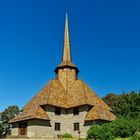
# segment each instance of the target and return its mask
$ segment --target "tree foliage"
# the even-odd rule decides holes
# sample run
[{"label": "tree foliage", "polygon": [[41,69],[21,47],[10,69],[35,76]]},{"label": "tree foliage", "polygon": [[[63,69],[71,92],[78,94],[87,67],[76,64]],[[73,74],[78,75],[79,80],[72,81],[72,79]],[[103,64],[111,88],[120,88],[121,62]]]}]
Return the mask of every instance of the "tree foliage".
[{"label": "tree foliage", "polygon": [[90,126],[92,127],[88,130],[87,135],[88,138],[98,140],[112,140],[117,137],[126,138],[134,135],[135,133],[136,135],[136,132],[140,131],[140,119],[130,119],[132,120],[128,119],[120,118],[112,122],[108,123],[106,123],[100,126],[96,125]]},{"label": "tree foliage", "polygon": [[5,109],[1,114],[2,123],[3,122],[7,122],[13,118],[17,115],[19,114],[19,107],[15,105],[11,106],[7,106],[9,107]]},{"label": "tree foliage", "polygon": [[133,91],[129,93],[123,93],[119,95],[113,94],[109,94],[102,99],[112,108],[112,109],[114,113],[115,114],[119,117],[123,117],[136,118],[140,117],[140,94],[134,91]]},{"label": "tree foliage", "polygon": [[112,122],[104,124],[100,126],[95,125],[90,128],[87,133],[87,137],[92,139],[92,138],[96,140],[112,140],[117,137],[125,138],[127,137],[131,137],[132,135],[132,139],[137,140],[138,140],[140,135],[139,134],[138,132],[140,132],[140,93],[138,93],[134,91],[133,91],[129,93],[125,93],[123,92],[122,94],[118,95],[111,93],[105,96],[103,99],[112,109],[114,114],[118,116],[118,119]]},{"label": "tree foliage", "polygon": [[103,140],[113,140],[115,137],[113,133],[113,129],[110,127],[109,127],[106,125],[98,126],[100,125],[95,125],[91,126],[89,130],[87,132],[87,137],[88,139]]},{"label": "tree foliage", "polygon": [[17,115],[19,114],[19,107],[15,105],[12,106],[8,106],[8,108],[7,108],[2,112],[0,114],[1,123],[0,126],[0,137],[5,137],[10,134],[10,125],[7,123]]},{"label": "tree foliage", "polygon": [[131,138],[130,140],[140,140],[140,132],[136,132]]},{"label": "tree foliage", "polygon": [[0,124],[0,138],[3,136],[4,128],[3,124]]}]

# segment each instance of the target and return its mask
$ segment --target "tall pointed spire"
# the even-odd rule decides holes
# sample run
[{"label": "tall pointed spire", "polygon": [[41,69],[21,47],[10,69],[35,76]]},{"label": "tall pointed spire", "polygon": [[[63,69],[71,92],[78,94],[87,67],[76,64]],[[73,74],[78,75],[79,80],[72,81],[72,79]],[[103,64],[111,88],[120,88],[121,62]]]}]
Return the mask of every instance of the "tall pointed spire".
[{"label": "tall pointed spire", "polygon": [[65,28],[64,41],[64,46],[63,53],[62,62],[71,62],[72,60],[71,56],[70,43],[69,35],[68,22],[68,16],[66,12],[66,19],[65,24]]},{"label": "tall pointed spire", "polygon": [[65,30],[64,35],[64,46],[63,50],[62,61],[60,65],[55,69],[56,75],[60,69],[68,68],[69,69],[74,69],[77,75],[79,71],[78,69],[72,62],[71,52],[70,45],[69,31],[68,24],[68,16],[66,12]]}]

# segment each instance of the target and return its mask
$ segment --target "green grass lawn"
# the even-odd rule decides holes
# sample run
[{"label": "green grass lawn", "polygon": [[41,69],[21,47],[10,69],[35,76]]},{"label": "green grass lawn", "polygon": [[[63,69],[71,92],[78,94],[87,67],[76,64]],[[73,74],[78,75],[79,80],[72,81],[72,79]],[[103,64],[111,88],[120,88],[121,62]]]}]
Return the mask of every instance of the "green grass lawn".
[{"label": "green grass lawn", "polygon": [[[117,138],[114,140],[130,140],[130,138]],[[73,138],[65,138],[62,140],[77,140],[79,139]],[[80,140],[86,140],[86,138],[80,138]]]},{"label": "green grass lawn", "polygon": [[114,140],[130,140],[130,138],[117,138]]}]

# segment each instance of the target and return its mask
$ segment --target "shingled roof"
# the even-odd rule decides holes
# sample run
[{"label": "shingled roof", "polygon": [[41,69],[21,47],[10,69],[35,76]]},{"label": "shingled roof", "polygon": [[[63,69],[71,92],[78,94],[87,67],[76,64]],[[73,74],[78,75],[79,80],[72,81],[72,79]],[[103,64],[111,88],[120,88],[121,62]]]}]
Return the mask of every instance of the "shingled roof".
[{"label": "shingled roof", "polygon": [[[98,119],[106,120],[111,121],[115,119],[115,115],[111,112],[111,108],[100,99],[93,90],[90,89],[84,81],[80,80],[78,80],[77,75],[79,71],[78,69],[72,62],[70,47],[69,39],[68,24],[68,19],[66,15],[65,35],[64,40],[64,49],[63,53],[62,62],[55,70],[56,74],[57,74],[59,70],[63,71],[63,69],[67,69],[66,75],[64,75],[64,79],[66,79],[66,83],[62,80],[63,78],[56,78],[51,80],[48,84],[44,86],[44,88],[33,97],[25,106],[20,114],[9,122],[12,123],[26,120],[35,119],[50,120],[47,114],[47,109],[46,111],[41,107],[44,105],[50,105],[67,109],[70,108],[86,105],[92,106],[92,108],[87,114],[85,121],[97,120]],[[69,75],[72,68],[73,70],[73,75]],[[65,77],[67,77],[68,75],[69,81]],[[65,86],[66,84],[70,85],[71,86]],[[71,78],[73,78],[73,80],[71,83]],[[72,77],[76,76],[75,77],[75,78]]]},{"label": "shingled roof", "polygon": [[101,106],[99,107],[93,107],[87,114],[85,119],[86,121],[99,120],[112,121],[116,119],[116,117],[112,112],[108,110],[103,108]]},{"label": "shingled roof", "polygon": [[24,109],[23,112],[22,112],[17,116],[10,121],[9,123],[12,123],[21,121],[25,120],[24,121],[26,120],[37,119],[45,120],[49,120],[49,118],[46,111],[44,110],[39,106],[35,104],[30,104],[29,108]]},{"label": "shingled roof", "polygon": [[76,80],[70,90],[66,92],[66,91],[62,85],[57,79],[53,79],[38,93],[35,95],[29,103],[27,103],[23,109],[23,112],[13,119],[11,122],[15,122],[24,120],[33,119],[38,119],[49,120],[49,118],[46,111],[45,111],[40,107],[43,105],[50,105],[59,107],[64,108],[70,108],[83,105],[89,105],[93,106],[93,108],[88,114],[86,118],[86,120],[91,120],[104,118],[104,119],[109,121],[115,118],[115,114],[114,116],[112,112],[111,114],[111,108],[100,99],[86,84],[86,83],[81,80]]}]

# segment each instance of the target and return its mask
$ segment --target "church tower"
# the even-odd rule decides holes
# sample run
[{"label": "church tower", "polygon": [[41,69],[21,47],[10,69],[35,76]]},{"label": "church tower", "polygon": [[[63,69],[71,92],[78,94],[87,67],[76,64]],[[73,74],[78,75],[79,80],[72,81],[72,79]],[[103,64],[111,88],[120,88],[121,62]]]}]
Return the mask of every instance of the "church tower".
[{"label": "church tower", "polygon": [[56,77],[61,83],[64,87],[66,91],[69,90],[75,80],[77,80],[78,76],[78,72],[79,72],[78,68],[72,63],[71,51],[70,46],[69,29],[68,24],[68,15],[66,14],[65,28],[64,39],[64,46],[63,50],[62,63],[55,69],[56,75]]}]

